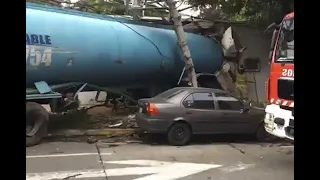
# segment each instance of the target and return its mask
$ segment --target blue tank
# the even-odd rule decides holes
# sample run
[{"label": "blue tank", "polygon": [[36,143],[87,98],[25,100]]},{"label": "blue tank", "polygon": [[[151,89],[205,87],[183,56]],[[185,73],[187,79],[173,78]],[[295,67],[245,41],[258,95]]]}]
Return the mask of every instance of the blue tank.
[{"label": "blue tank", "polygon": [[[123,86],[129,87],[148,86],[154,84],[158,85],[171,83],[176,84],[184,66],[184,62],[182,58],[182,54],[178,45],[177,38],[172,26],[151,24],[152,23],[136,21],[124,18],[115,18],[111,16],[100,15],[48,6],[26,3],[26,82],[27,88],[37,81],[45,81],[50,85],[71,82],[85,82],[97,85],[114,87]],[[222,60],[222,49],[218,42],[197,34],[187,33],[186,36],[197,73],[212,73],[221,68]]]}]

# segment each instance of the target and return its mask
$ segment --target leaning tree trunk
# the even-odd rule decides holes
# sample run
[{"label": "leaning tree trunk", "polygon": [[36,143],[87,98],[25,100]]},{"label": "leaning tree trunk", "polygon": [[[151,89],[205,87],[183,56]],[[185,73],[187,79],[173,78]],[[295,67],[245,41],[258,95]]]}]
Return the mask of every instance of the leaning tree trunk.
[{"label": "leaning tree trunk", "polygon": [[183,27],[181,20],[181,16],[177,9],[175,5],[177,3],[173,0],[166,0],[167,5],[169,6],[169,10],[171,18],[173,19],[174,25],[174,29],[176,33],[179,43],[181,49],[184,57],[183,56],[184,59],[187,72],[188,72],[189,82],[191,82],[193,87],[198,87],[197,79],[193,62],[189,48],[187,44]]}]

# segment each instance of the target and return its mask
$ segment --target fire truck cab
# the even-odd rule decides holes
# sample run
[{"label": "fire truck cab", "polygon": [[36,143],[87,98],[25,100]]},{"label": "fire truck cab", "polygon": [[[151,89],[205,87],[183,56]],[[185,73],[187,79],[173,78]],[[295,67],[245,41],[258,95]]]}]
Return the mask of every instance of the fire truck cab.
[{"label": "fire truck cab", "polygon": [[271,42],[271,46],[269,58],[270,58],[270,73],[269,77],[266,82],[266,96],[267,100],[270,104],[266,106],[265,110],[266,114],[264,119],[266,131],[271,134],[278,137],[287,139],[294,140],[294,11],[284,17],[281,23],[277,24],[273,23],[267,28],[266,32],[270,31],[270,29],[273,29],[273,34]]}]

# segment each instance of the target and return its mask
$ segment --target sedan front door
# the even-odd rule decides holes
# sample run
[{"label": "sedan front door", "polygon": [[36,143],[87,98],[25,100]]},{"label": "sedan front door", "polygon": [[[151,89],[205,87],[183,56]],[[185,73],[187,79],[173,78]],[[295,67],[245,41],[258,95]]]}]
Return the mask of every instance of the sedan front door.
[{"label": "sedan front door", "polygon": [[250,118],[250,116],[247,112],[243,112],[243,103],[239,101],[235,98],[230,96],[228,97],[220,97],[216,95],[216,100],[218,108],[218,111],[220,115],[220,119],[219,124],[223,125],[222,128],[223,133],[251,133],[252,129],[252,118]]},{"label": "sedan front door", "polygon": [[214,120],[218,118],[218,116],[215,112],[215,108],[212,93],[208,92],[202,92],[200,93],[196,92],[198,93],[193,93],[188,95],[184,100],[182,104],[184,107],[185,115],[185,119],[190,123],[192,127],[193,133],[198,134],[206,134],[211,133],[215,131]]}]

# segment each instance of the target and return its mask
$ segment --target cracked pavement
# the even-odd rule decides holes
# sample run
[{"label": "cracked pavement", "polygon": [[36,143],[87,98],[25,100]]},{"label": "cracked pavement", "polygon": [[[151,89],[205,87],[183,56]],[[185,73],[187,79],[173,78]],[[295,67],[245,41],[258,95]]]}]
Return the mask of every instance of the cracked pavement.
[{"label": "cracked pavement", "polygon": [[[284,146],[282,147],[278,144],[262,143],[264,144],[244,143],[228,143],[192,144],[187,146],[179,147],[164,145],[153,145],[136,143],[134,144],[122,144],[118,145],[106,143],[98,141],[97,145],[101,154],[101,161],[96,148],[95,144],[67,142],[56,142],[46,143],[33,147],[27,148],[26,167],[27,179],[31,180],[44,179],[72,179],[76,178],[92,180],[105,179],[103,169],[104,167],[109,180],[132,180],[136,179],[151,180],[183,179],[188,180],[194,179],[201,180],[213,179],[226,180],[256,179],[263,180],[277,179],[290,180],[294,178],[293,171],[294,163],[293,150],[293,146]],[[153,175],[162,172],[167,172],[166,177],[158,175]],[[183,171],[190,173],[182,178]],[[134,162],[138,162],[143,164],[131,164]],[[162,165],[155,165],[161,161]]]}]

